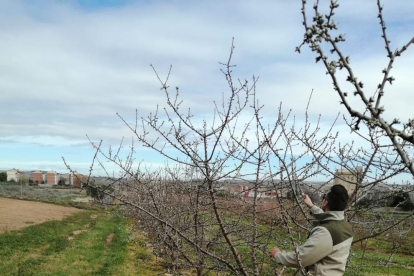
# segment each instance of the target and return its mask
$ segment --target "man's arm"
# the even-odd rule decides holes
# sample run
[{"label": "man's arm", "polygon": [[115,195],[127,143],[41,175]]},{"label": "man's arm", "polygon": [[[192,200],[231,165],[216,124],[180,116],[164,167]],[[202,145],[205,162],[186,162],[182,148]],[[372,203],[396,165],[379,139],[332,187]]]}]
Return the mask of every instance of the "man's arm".
[{"label": "man's arm", "polygon": [[310,212],[313,214],[319,214],[324,212],[322,209],[315,205],[314,205],[310,208]]},{"label": "man's arm", "polygon": [[323,213],[323,210],[315,205],[313,203],[308,195],[303,195],[303,203],[311,210],[309,211],[313,214],[316,214]]},{"label": "man's arm", "polygon": [[[300,261],[302,266],[305,267],[309,266],[317,262],[332,252],[333,242],[330,234],[326,228],[322,227],[317,227],[312,230],[310,237],[307,240],[304,245],[297,247],[298,255]],[[291,267],[299,267],[295,252],[277,252],[274,257],[277,262],[283,265]]]}]

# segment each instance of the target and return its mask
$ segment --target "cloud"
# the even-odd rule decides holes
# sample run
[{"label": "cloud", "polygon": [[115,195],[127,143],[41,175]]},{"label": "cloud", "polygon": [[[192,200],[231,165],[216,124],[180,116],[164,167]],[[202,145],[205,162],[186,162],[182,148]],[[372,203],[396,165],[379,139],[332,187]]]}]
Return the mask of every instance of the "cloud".
[{"label": "cloud", "polygon": [[[172,93],[178,85],[183,102],[182,110],[192,109],[196,120],[211,117],[215,101],[220,102],[223,94],[229,93],[228,85],[218,62],[227,62],[232,38],[235,37],[234,68],[234,79],[250,79],[253,74],[260,77],[257,88],[259,101],[265,105],[264,114],[269,121],[276,118],[278,105],[282,102],[285,111],[292,109],[294,114],[302,116],[312,89],[313,95],[309,110],[313,123],[322,113],[322,121],[327,124],[335,118],[338,112],[345,112],[332,88],[331,82],[321,64],[314,65],[314,54],[306,49],[299,56],[293,49],[301,42],[303,35],[299,1],[212,1],[158,2],[126,1],[116,6],[95,4],[89,5],[77,4],[73,1],[2,1],[0,5],[0,111],[0,133],[2,143],[32,144],[56,147],[83,147],[87,144],[86,133],[94,140],[102,139],[111,144],[133,135],[115,114],[119,112],[129,122],[134,120],[136,108],[140,116],[145,116],[159,105],[160,111],[166,104],[166,99],[156,75],[149,65],[153,64],[162,81],[167,77],[170,65],[174,65],[168,82]],[[340,46],[344,53],[351,55],[354,70],[365,83],[368,91],[374,91],[387,61],[381,40],[375,2],[343,1],[337,13],[340,30],[347,34],[348,41]],[[397,81],[387,92],[384,99],[388,102],[385,116],[407,118],[411,115],[409,104],[414,96],[410,93],[413,83],[410,74],[414,55],[410,48],[395,64],[394,73]],[[413,2],[402,1],[385,1],[384,13],[393,47],[400,47],[412,36],[411,31],[414,24]]]}]

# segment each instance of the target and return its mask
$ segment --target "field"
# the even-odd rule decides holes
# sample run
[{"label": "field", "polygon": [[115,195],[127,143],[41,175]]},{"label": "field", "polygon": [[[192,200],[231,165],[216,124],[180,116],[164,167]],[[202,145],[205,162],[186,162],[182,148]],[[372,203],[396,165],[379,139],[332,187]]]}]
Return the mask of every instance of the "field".
[{"label": "field", "polygon": [[0,198],[0,234],[6,231],[19,229],[32,224],[39,224],[49,220],[60,220],[68,216],[81,211],[80,209],[49,204],[38,202],[29,201],[4,198]]},{"label": "field", "polygon": [[[116,211],[91,210],[91,204],[82,206],[85,210],[65,206],[74,205],[72,200],[76,198],[87,199],[85,191],[65,189],[46,189],[27,187],[21,191],[19,185],[1,185],[0,193],[9,197],[22,197],[36,201],[5,198],[0,197],[0,275],[159,275],[165,275],[166,269],[161,259],[154,256],[151,252],[151,247],[148,240],[142,235],[136,232],[130,232],[130,221],[122,216]],[[392,275],[405,276],[414,275],[414,231],[410,231],[401,236],[388,239],[383,236],[356,244],[352,247],[352,253],[345,275]],[[281,232],[268,240],[270,248],[278,243],[287,234]],[[287,269],[283,275],[293,275],[295,270]],[[261,226],[259,231],[266,231],[266,226]],[[41,202],[52,202],[55,204],[47,204]],[[288,245],[283,249],[290,250]],[[393,248],[398,243],[398,249]],[[360,269],[361,264],[366,267]]]},{"label": "field", "polygon": [[[50,220],[38,225],[33,225],[14,231],[8,230],[0,236],[0,260],[1,266],[0,275],[144,275],[163,275],[164,268],[156,264],[155,258],[146,246],[145,237],[128,234],[128,221],[112,212],[82,210],[74,212],[69,216],[60,220]],[[32,220],[36,220],[39,213],[34,210],[38,207],[38,202],[33,202],[33,212]],[[65,207],[46,204],[52,209]],[[67,211],[67,215],[72,211]]]}]

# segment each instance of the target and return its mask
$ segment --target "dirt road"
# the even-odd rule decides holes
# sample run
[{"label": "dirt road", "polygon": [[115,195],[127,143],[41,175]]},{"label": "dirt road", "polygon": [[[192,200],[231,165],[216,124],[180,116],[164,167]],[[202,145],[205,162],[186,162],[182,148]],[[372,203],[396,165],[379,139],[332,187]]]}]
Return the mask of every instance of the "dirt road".
[{"label": "dirt road", "polygon": [[49,220],[60,220],[68,216],[81,211],[83,211],[79,209],[38,202],[4,198],[0,198],[0,235],[7,230],[14,230],[35,224],[39,224]]}]

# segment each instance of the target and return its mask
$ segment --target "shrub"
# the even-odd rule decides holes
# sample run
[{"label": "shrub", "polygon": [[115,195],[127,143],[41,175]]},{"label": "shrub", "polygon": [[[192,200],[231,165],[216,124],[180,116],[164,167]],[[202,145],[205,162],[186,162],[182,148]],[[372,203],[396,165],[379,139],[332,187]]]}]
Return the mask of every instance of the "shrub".
[{"label": "shrub", "polygon": [[391,207],[395,207],[397,206],[401,208],[401,209],[405,211],[409,211],[414,210],[414,204],[411,200],[408,192],[404,192],[406,193],[398,194],[394,195],[392,205],[391,203]]},{"label": "shrub", "polygon": [[0,175],[0,182],[6,182],[7,180],[7,173],[5,172],[1,172]]}]

